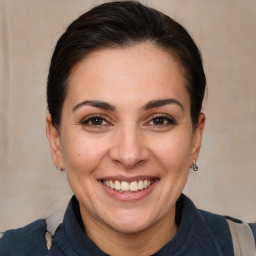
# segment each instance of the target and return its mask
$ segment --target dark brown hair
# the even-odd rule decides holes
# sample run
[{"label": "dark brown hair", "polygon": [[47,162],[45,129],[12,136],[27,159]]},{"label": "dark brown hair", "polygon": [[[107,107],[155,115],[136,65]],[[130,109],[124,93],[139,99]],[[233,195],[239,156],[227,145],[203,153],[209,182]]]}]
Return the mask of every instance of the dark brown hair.
[{"label": "dark brown hair", "polygon": [[68,27],[65,32],[58,41],[52,57],[49,71],[47,87],[47,94],[48,110],[51,115],[53,124],[57,127],[60,125],[62,108],[67,93],[68,79],[75,65],[82,61],[87,55],[93,51],[105,48],[124,47],[148,41],[169,52],[178,59],[185,71],[186,81],[191,103],[190,110],[193,127],[196,127],[201,109],[205,91],[206,81],[200,51],[187,31],[178,23],[166,15],[152,8],[147,7],[136,1],[116,1],[114,2],[105,3],[94,8],[82,15],[72,23]]}]

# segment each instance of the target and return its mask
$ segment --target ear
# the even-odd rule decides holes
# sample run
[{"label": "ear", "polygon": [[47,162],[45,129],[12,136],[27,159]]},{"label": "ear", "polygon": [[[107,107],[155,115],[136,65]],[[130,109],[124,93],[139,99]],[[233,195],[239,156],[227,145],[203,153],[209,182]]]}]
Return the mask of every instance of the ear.
[{"label": "ear", "polygon": [[192,160],[197,161],[199,154],[201,146],[203,132],[205,124],[205,115],[202,113],[200,113],[198,123],[196,129],[194,130],[193,137],[191,152],[190,162],[190,166],[192,166],[193,162],[194,161]]},{"label": "ear", "polygon": [[52,123],[51,115],[49,113],[46,118],[46,134],[48,138],[49,143],[52,157],[54,165],[57,167],[59,167],[61,169],[65,169],[64,167],[62,154],[62,150],[60,134],[58,130]]}]

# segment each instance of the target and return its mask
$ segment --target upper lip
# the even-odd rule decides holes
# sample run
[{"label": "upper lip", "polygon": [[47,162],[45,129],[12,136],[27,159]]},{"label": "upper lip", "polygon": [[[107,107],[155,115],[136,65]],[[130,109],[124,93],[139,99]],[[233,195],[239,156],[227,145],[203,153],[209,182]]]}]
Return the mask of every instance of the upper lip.
[{"label": "upper lip", "polygon": [[133,181],[146,180],[151,180],[158,179],[158,177],[154,176],[136,176],[132,177],[120,176],[105,176],[107,177],[103,177],[97,180],[103,181],[104,180],[112,180],[125,181],[129,183]]}]

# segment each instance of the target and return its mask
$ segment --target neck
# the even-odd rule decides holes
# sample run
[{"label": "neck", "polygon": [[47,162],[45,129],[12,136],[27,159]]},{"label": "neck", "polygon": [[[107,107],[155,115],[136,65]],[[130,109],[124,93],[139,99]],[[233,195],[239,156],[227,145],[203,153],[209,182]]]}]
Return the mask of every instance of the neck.
[{"label": "neck", "polygon": [[88,237],[104,252],[108,254],[113,256],[117,256],[121,255],[126,256],[138,255],[145,256],[152,255],[158,251],[167,243],[174,237],[177,232],[177,227],[175,221],[175,208],[174,210],[174,214],[170,214],[162,219],[162,220],[143,231],[132,233],[125,233],[116,231],[109,227],[101,223],[94,220],[90,220],[90,216],[82,216],[86,231]]}]

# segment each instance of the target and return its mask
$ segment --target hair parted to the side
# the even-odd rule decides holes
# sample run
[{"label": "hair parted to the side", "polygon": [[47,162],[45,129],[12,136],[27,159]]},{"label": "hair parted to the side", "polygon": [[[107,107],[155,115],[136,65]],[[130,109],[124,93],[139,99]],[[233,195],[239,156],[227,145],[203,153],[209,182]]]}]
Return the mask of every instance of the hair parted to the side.
[{"label": "hair parted to the side", "polygon": [[68,79],[74,67],[86,57],[91,52],[105,48],[125,47],[148,41],[161,48],[171,53],[180,63],[184,69],[187,83],[187,87],[190,97],[191,105],[190,110],[193,127],[196,127],[201,110],[206,86],[206,80],[203,68],[200,51],[187,31],[178,23],[166,15],[152,8],[147,7],[136,1],[116,1],[114,2],[105,3],[94,8],[82,15],[72,23],[68,27],[65,32],[58,41],[52,57],[48,75],[47,94],[48,110],[51,115],[53,124],[57,127],[59,127],[61,120],[62,107],[67,93],[68,85]]}]

